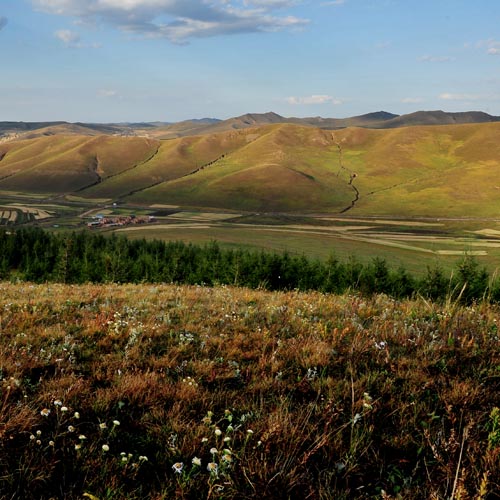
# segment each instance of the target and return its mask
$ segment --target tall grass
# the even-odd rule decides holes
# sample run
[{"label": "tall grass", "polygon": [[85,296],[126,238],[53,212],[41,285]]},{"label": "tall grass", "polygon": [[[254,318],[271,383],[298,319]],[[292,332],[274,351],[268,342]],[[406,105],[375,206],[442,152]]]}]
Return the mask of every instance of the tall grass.
[{"label": "tall grass", "polygon": [[396,300],[380,294],[367,298],[356,294],[328,295],[312,292],[263,292],[243,288],[160,285],[44,285],[0,283],[0,488],[2,498],[64,499],[97,498],[101,499],[240,498],[303,498],[314,499],[371,498],[497,498],[500,490],[499,307],[482,303],[466,307],[454,301],[440,305],[424,300]]}]

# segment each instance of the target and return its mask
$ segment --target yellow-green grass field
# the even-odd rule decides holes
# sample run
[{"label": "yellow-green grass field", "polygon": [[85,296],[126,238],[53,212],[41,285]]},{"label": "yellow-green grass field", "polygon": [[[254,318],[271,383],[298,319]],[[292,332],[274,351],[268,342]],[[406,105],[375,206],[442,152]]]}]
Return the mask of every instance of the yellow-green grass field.
[{"label": "yellow-green grass field", "polygon": [[500,212],[500,167],[499,122],[486,124],[406,127],[392,130],[374,130],[355,128],[331,131],[288,124],[281,124],[163,141],[141,137],[77,136],[54,136],[8,142],[0,145],[0,191],[13,193],[63,195],[69,200],[118,200],[131,204],[154,205],[177,205],[185,209],[190,207],[202,211],[219,210],[337,214],[345,210],[354,216],[409,217],[471,217],[496,218]]},{"label": "yellow-green grass field", "polygon": [[[412,221],[381,221],[366,219],[354,219],[329,221],[331,225],[315,225],[317,219],[311,218],[308,223],[296,224],[248,224],[220,221],[206,217],[199,220],[186,218],[180,213],[172,217],[163,218],[163,222],[151,226],[122,228],[115,232],[131,238],[161,239],[168,241],[179,240],[201,244],[215,240],[228,247],[241,247],[291,253],[324,260],[333,255],[343,260],[355,256],[364,262],[376,257],[385,258],[392,267],[402,266],[416,274],[423,274],[428,266],[440,265],[447,269],[452,268],[466,254],[473,256],[493,274],[500,266],[500,235],[490,234],[495,229],[476,229],[482,227],[480,222],[453,222],[448,226],[444,222]],[[489,222],[490,226],[500,227],[500,225]],[[487,236],[478,232],[487,231]]]}]

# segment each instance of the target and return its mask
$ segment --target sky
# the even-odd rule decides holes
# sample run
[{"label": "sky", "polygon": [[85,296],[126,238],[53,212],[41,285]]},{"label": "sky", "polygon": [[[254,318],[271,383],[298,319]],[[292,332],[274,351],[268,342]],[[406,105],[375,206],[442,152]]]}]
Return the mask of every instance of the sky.
[{"label": "sky", "polygon": [[500,116],[500,0],[18,0],[0,0],[0,121],[140,122],[145,121],[171,122],[208,116],[223,119],[247,113],[275,112],[285,116],[347,117],[381,110],[401,114],[422,110],[468,111],[477,110]]}]

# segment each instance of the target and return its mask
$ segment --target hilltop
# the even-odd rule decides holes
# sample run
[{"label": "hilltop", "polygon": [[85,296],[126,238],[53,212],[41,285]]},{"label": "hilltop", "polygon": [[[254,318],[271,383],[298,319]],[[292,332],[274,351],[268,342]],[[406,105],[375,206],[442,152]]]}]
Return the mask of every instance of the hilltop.
[{"label": "hilltop", "polygon": [[437,125],[494,122],[500,121],[500,117],[493,116],[483,112],[475,111],[456,113],[445,112],[440,111],[419,111],[411,114],[401,115],[380,111],[352,117],[342,118],[305,117],[307,118],[285,117],[273,112],[261,113],[248,113],[240,116],[222,120],[215,118],[192,119],[174,123],[158,122],[95,124],[89,123],[70,123],[62,121],[52,122],[0,122],[0,137],[20,138],[25,139],[44,135],[69,134],[95,135],[99,134],[118,135],[138,135],[161,139],[168,139],[193,135],[213,134],[230,130],[235,130],[264,125],[289,123],[332,130],[350,127],[379,128],[393,128],[420,125]]}]

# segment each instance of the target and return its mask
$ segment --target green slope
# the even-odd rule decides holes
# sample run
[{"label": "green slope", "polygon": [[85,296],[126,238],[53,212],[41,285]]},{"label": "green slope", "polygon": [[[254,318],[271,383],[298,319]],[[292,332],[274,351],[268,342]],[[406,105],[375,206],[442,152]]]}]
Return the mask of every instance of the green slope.
[{"label": "green slope", "polygon": [[338,213],[346,210],[353,215],[429,216],[440,217],[497,217],[500,211],[500,123],[439,126],[420,126],[383,130],[357,128],[329,131],[289,124],[277,124],[213,134],[162,141],[140,137],[110,137],[55,136],[0,143],[0,191],[71,194],[90,199],[102,198],[117,199],[147,205],[157,203],[194,207],[273,212],[325,212]]}]

